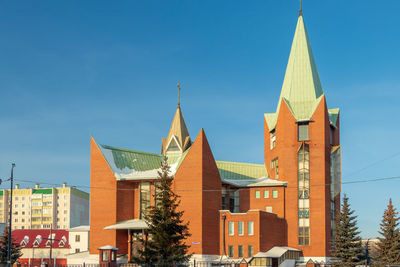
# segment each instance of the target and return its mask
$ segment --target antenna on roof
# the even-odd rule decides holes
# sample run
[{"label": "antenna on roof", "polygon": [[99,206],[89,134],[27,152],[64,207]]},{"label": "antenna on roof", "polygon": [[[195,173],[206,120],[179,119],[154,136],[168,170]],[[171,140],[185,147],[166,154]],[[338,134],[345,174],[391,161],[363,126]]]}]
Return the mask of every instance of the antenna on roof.
[{"label": "antenna on roof", "polygon": [[302,0],[300,0],[300,7],[299,12],[299,16],[302,16]]},{"label": "antenna on roof", "polygon": [[179,81],[177,84],[178,90],[178,107],[180,107],[180,91],[181,89]]}]

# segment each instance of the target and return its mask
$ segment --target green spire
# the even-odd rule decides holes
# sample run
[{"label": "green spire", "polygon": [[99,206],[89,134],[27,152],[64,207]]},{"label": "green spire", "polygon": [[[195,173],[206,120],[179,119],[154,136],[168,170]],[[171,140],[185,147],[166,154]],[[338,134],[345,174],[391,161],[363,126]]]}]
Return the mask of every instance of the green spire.
[{"label": "green spire", "polygon": [[299,15],[295,33],[287,66],[277,110],[275,114],[266,114],[267,123],[270,129],[271,130],[275,128],[276,118],[279,111],[282,99],[287,103],[296,120],[309,120],[317,107],[323,95],[323,92],[317,69],[312,51],[305,26],[302,14]]}]

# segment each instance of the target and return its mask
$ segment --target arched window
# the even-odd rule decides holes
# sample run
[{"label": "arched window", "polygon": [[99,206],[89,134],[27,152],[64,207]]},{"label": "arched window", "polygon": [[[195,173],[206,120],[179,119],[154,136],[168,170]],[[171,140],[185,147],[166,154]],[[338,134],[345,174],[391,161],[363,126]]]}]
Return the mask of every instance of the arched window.
[{"label": "arched window", "polygon": [[309,216],[310,212],[309,208],[310,208],[309,198],[310,194],[310,156],[309,145],[303,142],[298,151],[298,198],[299,206],[298,219],[299,223],[298,240],[299,245],[310,245],[310,228],[309,230],[310,223]]}]

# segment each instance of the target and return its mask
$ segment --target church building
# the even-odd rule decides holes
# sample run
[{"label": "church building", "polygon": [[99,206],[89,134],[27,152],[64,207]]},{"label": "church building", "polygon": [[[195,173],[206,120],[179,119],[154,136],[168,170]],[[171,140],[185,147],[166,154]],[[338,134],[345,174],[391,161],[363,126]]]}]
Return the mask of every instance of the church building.
[{"label": "church building", "polygon": [[328,108],[302,15],[300,11],[276,112],[264,114],[264,164],[256,164],[215,160],[203,128],[193,140],[187,128],[179,102],[167,137],[161,139],[161,153],[152,153],[101,145],[91,138],[90,253],[98,255],[98,248],[108,245],[118,248],[118,254],[126,254],[130,262],[139,248],[138,237],[146,232],[147,225],[142,216],[148,207],[154,204],[155,186],[161,161],[167,156],[173,178],[173,189],[180,197],[181,203],[179,208],[184,211],[184,220],[189,223],[190,236],[186,241],[195,259],[210,260],[224,256],[234,259],[246,259],[250,261],[265,257],[269,263],[272,252],[281,251],[298,262],[306,262],[310,259],[321,262],[331,258],[332,242],[335,235],[334,221],[340,205],[341,171],[340,125],[338,108]]}]

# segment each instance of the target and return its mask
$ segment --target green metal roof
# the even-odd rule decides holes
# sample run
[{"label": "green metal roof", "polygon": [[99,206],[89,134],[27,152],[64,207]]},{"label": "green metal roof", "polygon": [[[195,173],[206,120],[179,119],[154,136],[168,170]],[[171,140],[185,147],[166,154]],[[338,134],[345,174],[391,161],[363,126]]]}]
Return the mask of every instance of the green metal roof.
[{"label": "green metal roof", "polygon": [[328,113],[330,121],[331,124],[336,127],[337,120],[339,115],[339,110],[340,112],[339,108],[335,108],[333,109],[328,109]]},{"label": "green metal roof", "polygon": [[[102,153],[117,179],[122,180],[149,179],[153,179],[158,177],[158,173],[161,163],[165,155],[119,148],[103,145],[98,145]],[[171,168],[171,174],[174,174],[189,150],[189,149],[182,153],[172,154],[168,155],[168,163]]]},{"label": "green metal roof", "polygon": [[217,166],[222,180],[240,180],[255,179],[268,176],[267,170],[263,164],[237,163],[239,162],[216,161]]},{"label": "green metal roof", "polygon": [[52,194],[52,189],[33,189],[32,192],[34,194]]},{"label": "green metal roof", "polygon": [[264,115],[270,130],[274,129],[276,125],[276,118],[280,108],[282,98],[285,101],[294,116],[298,121],[310,119],[315,110],[322,98],[323,92],[317,69],[312,51],[304,22],[303,17],[299,16],[292,45],[284,79],[282,87],[279,101],[276,113],[268,114]]}]

